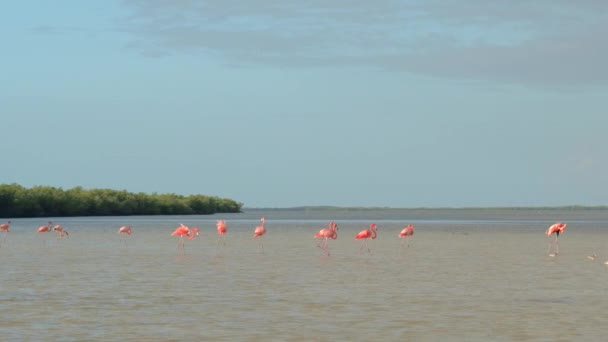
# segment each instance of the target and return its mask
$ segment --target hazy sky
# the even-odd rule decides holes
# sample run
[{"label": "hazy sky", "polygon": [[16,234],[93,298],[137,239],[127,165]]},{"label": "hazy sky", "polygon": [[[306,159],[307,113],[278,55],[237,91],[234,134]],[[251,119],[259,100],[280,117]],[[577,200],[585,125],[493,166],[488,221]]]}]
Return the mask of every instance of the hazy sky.
[{"label": "hazy sky", "polygon": [[0,4],[0,66],[1,182],[62,187],[108,188],[151,193],[205,194],[235,199],[250,207],[286,207],[304,205],[423,207],[608,205],[608,38],[608,1],[539,0],[535,1],[438,0],[418,1],[235,0],[217,1],[171,0],[21,0]]}]

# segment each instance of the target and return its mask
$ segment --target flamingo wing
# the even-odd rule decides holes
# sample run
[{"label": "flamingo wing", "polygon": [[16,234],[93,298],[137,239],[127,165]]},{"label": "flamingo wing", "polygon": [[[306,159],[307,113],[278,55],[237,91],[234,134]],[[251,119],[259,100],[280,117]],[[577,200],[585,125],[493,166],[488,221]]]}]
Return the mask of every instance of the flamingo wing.
[{"label": "flamingo wing", "polygon": [[171,234],[171,236],[184,235],[188,235],[189,231],[189,228],[185,226],[181,226],[177,228]]}]

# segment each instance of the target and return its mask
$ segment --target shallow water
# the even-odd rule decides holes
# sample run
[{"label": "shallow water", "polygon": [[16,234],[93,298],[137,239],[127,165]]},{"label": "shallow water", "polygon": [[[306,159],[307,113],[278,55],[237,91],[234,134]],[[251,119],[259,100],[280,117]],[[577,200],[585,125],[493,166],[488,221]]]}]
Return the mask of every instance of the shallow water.
[{"label": "shallow water", "polygon": [[[52,219],[70,232],[69,238],[58,240],[52,235],[37,235],[34,230],[47,219],[12,219],[11,233],[1,236],[0,329],[3,340],[58,340],[67,341],[100,340],[153,341],[201,340],[292,340],[296,341],[375,340],[422,340],[513,341],[604,340],[608,331],[602,315],[608,311],[606,296],[608,276],[608,220],[595,213],[592,220],[574,219],[560,238],[560,254],[556,257],[547,256],[548,239],[543,233],[551,221],[504,217],[499,220],[433,218],[410,221],[395,219],[376,219],[378,238],[368,243],[372,253],[359,253],[360,242],[352,238],[373,221],[355,219],[347,215],[334,218],[339,225],[338,240],[328,242],[331,256],[324,256],[311,236],[328,223],[309,212],[306,219],[283,214],[275,221],[272,211],[223,216],[228,220],[229,230],[225,246],[216,242],[215,216],[67,218]],[[168,235],[181,222],[201,228],[201,237],[186,241],[185,254],[176,250],[177,239]],[[414,223],[417,229],[409,247],[401,247],[397,234],[406,223]],[[267,235],[262,238],[264,251],[251,236],[261,214],[266,216]],[[119,236],[115,231],[123,224],[133,225],[133,236]],[[588,260],[587,255],[598,254],[596,261]]]}]

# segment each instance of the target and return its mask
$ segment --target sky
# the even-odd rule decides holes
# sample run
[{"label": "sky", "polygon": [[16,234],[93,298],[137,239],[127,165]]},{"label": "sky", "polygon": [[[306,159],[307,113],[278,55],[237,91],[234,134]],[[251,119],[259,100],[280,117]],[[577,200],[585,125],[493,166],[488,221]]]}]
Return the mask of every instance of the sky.
[{"label": "sky", "polygon": [[287,207],[317,205],[416,208],[421,207],[470,207],[608,205],[608,154],[605,150],[608,115],[608,1],[539,0],[535,1],[437,0],[320,1],[242,0],[210,1],[178,0],[23,0],[0,3],[0,156],[0,183],[16,183],[26,186],[105,188],[150,193],[201,194],[233,199],[249,207]]}]

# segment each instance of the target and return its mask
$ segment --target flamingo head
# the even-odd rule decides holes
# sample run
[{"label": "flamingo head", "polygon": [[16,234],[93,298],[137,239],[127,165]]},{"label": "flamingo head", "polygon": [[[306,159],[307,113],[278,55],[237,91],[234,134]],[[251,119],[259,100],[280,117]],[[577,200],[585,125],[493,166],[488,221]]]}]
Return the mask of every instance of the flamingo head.
[{"label": "flamingo head", "polygon": [[370,229],[375,230],[377,229],[377,225],[375,223],[371,223],[373,224],[370,224]]},{"label": "flamingo head", "polygon": [[194,235],[198,236],[199,234],[199,228],[195,227],[191,228],[191,229]]}]

